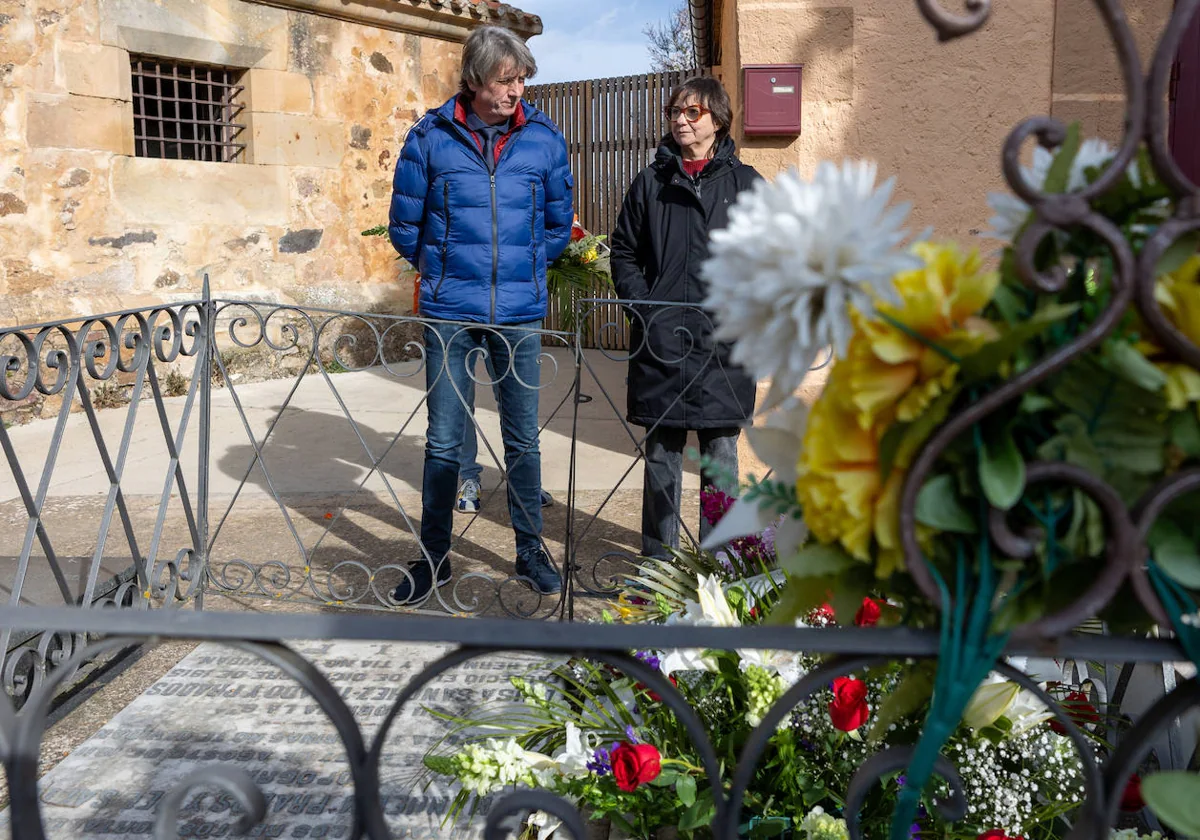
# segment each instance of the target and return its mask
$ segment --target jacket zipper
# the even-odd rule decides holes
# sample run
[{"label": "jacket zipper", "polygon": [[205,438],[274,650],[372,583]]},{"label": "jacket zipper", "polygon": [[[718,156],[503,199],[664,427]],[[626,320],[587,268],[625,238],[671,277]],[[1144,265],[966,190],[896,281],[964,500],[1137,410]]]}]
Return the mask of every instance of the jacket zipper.
[{"label": "jacket zipper", "polygon": [[492,254],[491,289],[490,302],[490,323],[496,323],[496,306],[498,271],[498,225],[496,187],[496,176],[494,170],[490,175],[491,220],[492,224],[491,230]]},{"label": "jacket zipper", "polygon": [[446,271],[446,261],[448,250],[448,239],[450,230],[451,216],[449,197],[449,182],[444,180],[443,196],[444,194],[444,204],[446,219],[446,226],[441,246],[441,259],[440,274],[438,282],[434,289],[432,296],[432,301],[436,303],[440,290],[445,279]]},{"label": "jacket zipper", "polygon": [[536,224],[537,200],[536,183],[531,183],[531,222],[530,226],[532,249],[532,278],[535,285],[536,296],[535,303],[540,304],[542,297],[542,290],[541,285],[538,281],[538,245],[536,239]]}]

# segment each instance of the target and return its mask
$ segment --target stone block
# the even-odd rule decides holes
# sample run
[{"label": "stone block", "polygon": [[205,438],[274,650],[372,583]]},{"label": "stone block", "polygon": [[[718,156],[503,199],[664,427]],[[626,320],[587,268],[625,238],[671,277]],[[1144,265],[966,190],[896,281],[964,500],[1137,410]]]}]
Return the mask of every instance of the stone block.
[{"label": "stone block", "polygon": [[57,82],[67,93],[80,95],[128,101],[132,99],[131,86],[131,71],[128,51],[116,47],[70,42],[62,42],[55,45],[57,56]]},{"label": "stone block", "polygon": [[288,51],[288,11],[242,0],[207,0],[203,3],[154,0],[104,0],[99,39],[105,44],[121,47],[133,53],[159,56],[185,61],[245,68],[253,67],[286,68]]},{"label": "stone block", "polygon": [[134,155],[132,103],[115,100],[73,95],[61,96],[29,95],[27,102],[27,139],[30,147],[50,147],[105,151],[120,155]]},{"label": "stone block", "polygon": [[342,121],[282,114],[255,114],[249,117],[251,139],[250,152],[252,162],[259,165],[306,166],[329,168],[338,168],[347,149],[346,126]]},{"label": "stone block", "polygon": [[263,69],[252,69],[243,76],[243,82],[246,87],[245,98],[250,111],[255,114],[266,113],[309,114],[313,113],[313,96],[312,83],[308,77],[302,74]]},{"label": "stone block", "polygon": [[112,173],[112,198],[126,225],[169,225],[174,224],[227,226],[233,221],[242,226],[267,225],[286,225],[288,221],[289,197],[286,168],[240,164],[166,160],[130,157],[114,159]]}]

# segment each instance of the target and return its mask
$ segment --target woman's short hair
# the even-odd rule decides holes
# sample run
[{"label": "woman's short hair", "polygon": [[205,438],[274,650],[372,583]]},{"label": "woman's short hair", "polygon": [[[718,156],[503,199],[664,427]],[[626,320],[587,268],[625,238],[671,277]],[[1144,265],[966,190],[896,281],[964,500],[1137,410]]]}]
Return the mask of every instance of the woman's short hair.
[{"label": "woman's short hair", "polygon": [[732,121],[732,107],[729,96],[719,80],[709,77],[694,77],[681,83],[672,90],[669,101],[669,106],[676,106],[682,101],[692,96],[698,99],[701,105],[709,110],[714,121],[718,125],[717,138],[722,139],[729,134]]},{"label": "woman's short hair", "polygon": [[469,98],[473,95],[470,86],[484,87],[496,72],[510,62],[518,73],[530,79],[537,73],[537,64],[529,48],[521,38],[506,28],[488,25],[477,28],[469,36],[464,44],[460,82],[460,91]]}]

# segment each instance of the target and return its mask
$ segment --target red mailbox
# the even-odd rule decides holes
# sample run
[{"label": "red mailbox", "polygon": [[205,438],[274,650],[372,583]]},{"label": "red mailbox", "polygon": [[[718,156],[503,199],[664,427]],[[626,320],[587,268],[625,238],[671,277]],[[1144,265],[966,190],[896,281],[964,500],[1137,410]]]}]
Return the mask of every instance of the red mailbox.
[{"label": "red mailbox", "polygon": [[801,92],[802,64],[784,65],[748,65],[744,67],[744,104],[743,127],[745,135],[799,135],[801,131]]}]

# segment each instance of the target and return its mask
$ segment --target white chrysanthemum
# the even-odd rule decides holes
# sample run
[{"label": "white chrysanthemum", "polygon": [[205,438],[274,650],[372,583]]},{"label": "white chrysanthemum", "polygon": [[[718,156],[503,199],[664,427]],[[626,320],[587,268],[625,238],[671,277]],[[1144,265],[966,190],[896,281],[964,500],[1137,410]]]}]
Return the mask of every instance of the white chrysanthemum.
[{"label": "white chrysanthemum", "polygon": [[[989,193],[988,204],[995,214],[989,221],[991,229],[982,235],[987,238],[1010,242],[1027,219],[1031,209],[1022,199],[1007,193]],[[1094,167],[1100,167],[1113,157],[1114,151],[1105,141],[1095,138],[1089,138],[1081,143],[1068,177],[1067,192],[1079,191],[1087,184],[1086,169]],[[1055,155],[1039,145],[1034,150],[1032,167],[1021,167],[1025,182],[1039,191],[1043,190]],[[1136,179],[1136,168],[1130,167],[1130,176]]]},{"label": "white chrysanthemum", "polygon": [[869,313],[876,297],[895,301],[894,274],[919,267],[919,261],[898,249],[907,233],[900,228],[909,210],[907,203],[889,207],[894,178],[877,187],[875,163],[846,160],[841,166],[822,161],[811,181],[803,179],[794,169],[741,194],[730,212],[728,228],[711,233],[711,256],[701,271],[710,288],[705,303],[715,314],[717,339],[735,342],[731,358],[758,379],[773,380],[763,411],[791,397],[825,346],[844,354],[851,332],[849,306]]}]

